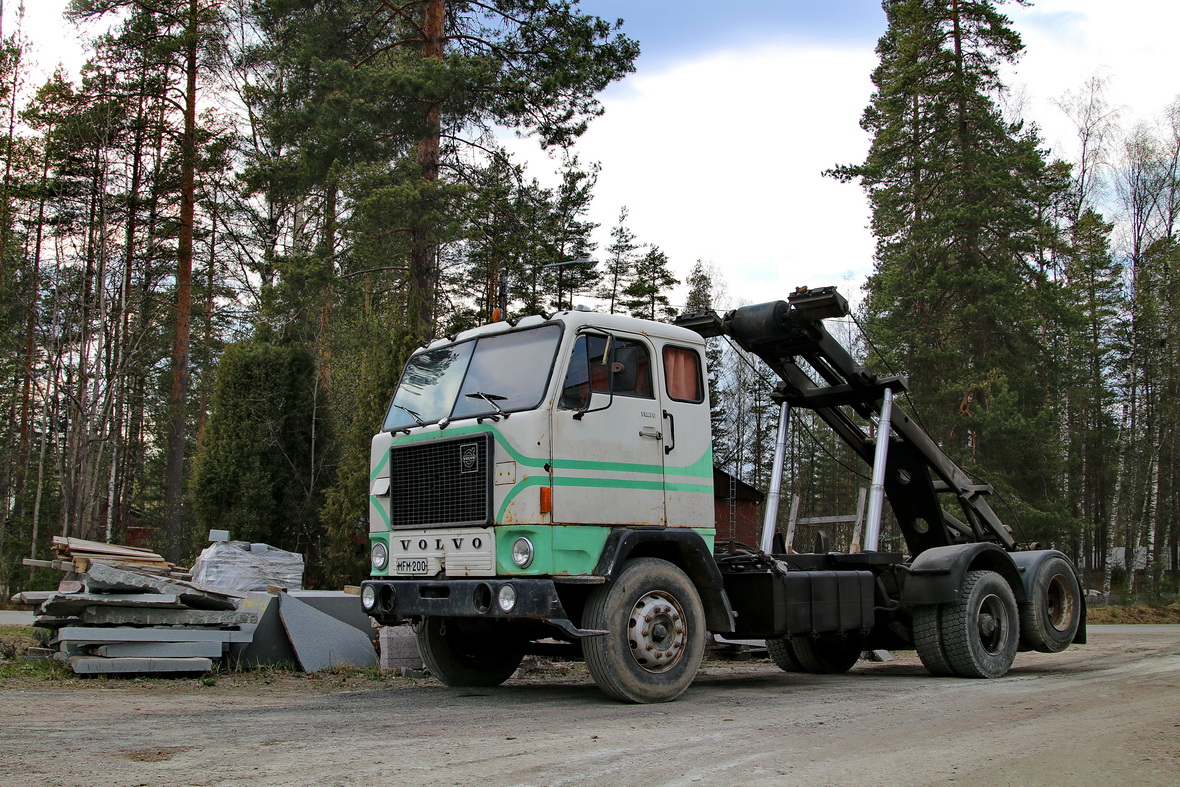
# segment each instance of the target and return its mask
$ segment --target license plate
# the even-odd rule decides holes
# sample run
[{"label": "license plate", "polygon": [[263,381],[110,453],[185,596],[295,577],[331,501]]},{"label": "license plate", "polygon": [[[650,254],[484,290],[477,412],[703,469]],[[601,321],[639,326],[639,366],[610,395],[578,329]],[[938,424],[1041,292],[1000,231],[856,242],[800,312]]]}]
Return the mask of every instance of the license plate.
[{"label": "license plate", "polygon": [[402,558],[395,561],[395,571],[399,574],[427,574],[429,571],[429,561],[425,559],[408,559]]}]

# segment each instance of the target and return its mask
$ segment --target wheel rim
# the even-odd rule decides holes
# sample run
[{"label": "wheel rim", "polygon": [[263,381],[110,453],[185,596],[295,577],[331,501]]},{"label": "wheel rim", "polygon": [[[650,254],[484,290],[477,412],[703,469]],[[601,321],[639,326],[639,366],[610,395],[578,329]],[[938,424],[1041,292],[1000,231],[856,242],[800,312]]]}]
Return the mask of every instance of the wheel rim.
[{"label": "wheel rim", "polygon": [[636,602],[630,614],[628,624],[628,638],[631,655],[643,669],[655,673],[667,671],[679,662],[685,651],[687,635],[683,610],[676,598],[664,591],[649,591]]},{"label": "wheel rim", "polygon": [[1007,608],[999,596],[991,594],[982,599],[976,619],[977,629],[980,642],[986,652],[991,655],[999,655],[1006,649],[1010,624]]},{"label": "wheel rim", "polygon": [[1062,574],[1057,574],[1050,580],[1046,594],[1046,604],[1045,609],[1049,624],[1060,633],[1068,629],[1072,621],[1074,613],[1074,595]]}]

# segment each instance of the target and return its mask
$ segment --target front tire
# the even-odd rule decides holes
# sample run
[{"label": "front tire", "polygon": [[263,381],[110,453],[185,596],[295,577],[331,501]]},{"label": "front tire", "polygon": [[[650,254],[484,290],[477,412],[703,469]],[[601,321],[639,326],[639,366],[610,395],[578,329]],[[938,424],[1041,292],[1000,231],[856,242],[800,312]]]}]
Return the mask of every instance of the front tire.
[{"label": "front tire", "polygon": [[608,634],[584,639],[583,644],[586,664],[594,681],[604,693],[618,700],[637,704],[672,701],[686,690],[696,675],[704,654],[705,631],[703,606],[696,588],[682,570],[667,561],[654,558],[639,558],[629,562],[614,582],[595,589],[588,598],[583,619],[583,628],[607,630]]},{"label": "front tire", "polygon": [[940,626],[943,649],[947,662],[956,675],[971,678],[997,678],[1003,676],[1012,666],[1019,642],[1018,610],[1014,594],[1005,580],[997,572],[982,570],[968,571],[964,578],[959,601],[942,605]]},{"label": "front tire", "polygon": [[433,676],[446,685],[456,687],[484,687],[500,685],[514,673],[523,659],[523,645],[489,621],[454,618],[426,617],[417,627],[416,635],[420,654],[427,669]]}]

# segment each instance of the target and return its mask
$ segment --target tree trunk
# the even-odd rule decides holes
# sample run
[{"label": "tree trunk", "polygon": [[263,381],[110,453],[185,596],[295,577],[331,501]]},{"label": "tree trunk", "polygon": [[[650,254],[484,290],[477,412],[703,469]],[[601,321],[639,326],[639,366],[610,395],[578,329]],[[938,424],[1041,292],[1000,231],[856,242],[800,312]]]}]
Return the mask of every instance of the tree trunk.
[{"label": "tree trunk", "polygon": [[216,271],[216,258],[218,223],[218,195],[215,191],[210,218],[208,271],[205,311],[204,335],[202,340],[206,371],[202,378],[200,400],[197,416],[197,436],[199,441],[207,421],[212,382],[210,373],[213,365],[213,349]]},{"label": "tree trunk", "polygon": [[[425,221],[415,222],[411,235],[410,266],[410,310],[417,322],[417,329],[427,337],[432,336],[434,327],[434,291],[436,275],[437,240],[434,227]],[[417,145],[417,159],[423,184],[423,216],[433,216],[437,201],[436,189],[440,168],[441,126],[439,104],[433,101],[426,107],[424,135]],[[423,57],[427,59],[443,59],[445,44],[446,0],[426,0],[423,28]]]},{"label": "tree trunk", "polygon": [[1111,501],[1109,525],[1106,532],[1105,556],[1103,574],[1103,593],[1107,603],[1109,603],[1112,586],[1112,578],[1115,559],[1114,553],[1115,547],[1115,535],[1118,531],[1118,521],[1124,484],[1123,482],[1127,451],[1127,444],[1124,438],[1124,431],[1121,426],[1116,441],[1117,459],[1116,480],[1114,494]]},{"label": "tree trunk", "polygon": [[186,407],[188,387],[191,328],[191,294],[195,206],[197,41],[198,1],[190,0],[185,45],[185,70],[186,86],[184,110],[184,127],[181,142],[181,186],[180,217],[176,287],[176,325],[172,361],[172,383],[170,403],[170,421],[166,475],[164,538],[164,553],[172,562],[180,559],[183,507],[183,494],[186,430]]},{"label": "tree trunk", "polygon": [[[41,255],[49,164],[48,149],[44,153],[34,241],[31,280],[29,287],[30,293],[26,323],[20,417],[18,428],[18,444],[14,488],[14,500],[12,518],[17,521],[22,517],[32,427],[32,386],[35,362],[37,355],[36,335],[40,289]],[[0,555],[4,546],[0,545]]]}]

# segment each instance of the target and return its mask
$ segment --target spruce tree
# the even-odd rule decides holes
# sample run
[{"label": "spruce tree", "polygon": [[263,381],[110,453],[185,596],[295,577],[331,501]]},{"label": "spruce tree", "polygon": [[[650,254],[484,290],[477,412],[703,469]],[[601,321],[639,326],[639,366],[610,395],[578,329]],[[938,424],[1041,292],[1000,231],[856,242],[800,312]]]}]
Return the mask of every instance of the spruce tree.
[{"label": "spruce tree", "polygon": [[1071,254],[1067,257],[1064,272],[1070,318],[1068,336],[1064,349],[1066,369],[1064,405],[1068,454],[1067,481],[1072,512],[1083,526],[1082,560],[1084,568],[1101,566],[1109,546],[1108,524],[1110,499],[1113,489],[1119,438],[1115,421],[1116,391],[1113,383],[1121,366],[1122,324],[1127,306],[1123,289],[1124,267],[1112,255],[1109,237],[1114,228],[1091,209],[1084,209],[1071,234]]},{"label": "spruce tree", "polygon": [[312,355],[304,347],[253,339],[227,347],[218,368],[209,418],[195,456],[191,485],[193,505],[201,528],[227,529],[235,539],[265,543],[307,555],[309,562],[317,565],[324,539],[319,514],[325,490],[331,480],[330,447],[333,441]]}]

